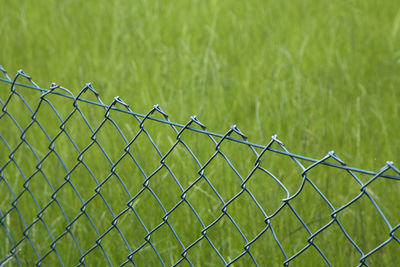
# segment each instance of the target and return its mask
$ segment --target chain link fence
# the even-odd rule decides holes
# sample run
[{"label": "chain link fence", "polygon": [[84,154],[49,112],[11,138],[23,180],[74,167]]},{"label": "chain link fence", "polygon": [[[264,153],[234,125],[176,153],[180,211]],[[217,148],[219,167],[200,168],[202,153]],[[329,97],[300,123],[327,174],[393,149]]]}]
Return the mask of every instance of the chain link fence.
[{"label": "chain link fence", "polygon": [[169,121],[167,114],[156,104],[147,114],[136,113],[118,96],[108,105],[103,103],[91,84],[87,84],[76,96],[63,87],[53,84],[47,89],[40,88],[21,70],[12,80],[0,65],[2,76],[0,84],[0,266],[49,265],[53,266],[94,265],[174,266],[179,265],[285,265],[344,265],[363,266],[399,263],[400,257],[400,206],[399,196],[400,172],[390,161],[377,172],[349,167],[332,151],[321,159],[315,159],[291,153],[275,134],[266,145],[250,143],[237,126],[232,126],[224,135],[211,132],[194,116],[184,125]]}]

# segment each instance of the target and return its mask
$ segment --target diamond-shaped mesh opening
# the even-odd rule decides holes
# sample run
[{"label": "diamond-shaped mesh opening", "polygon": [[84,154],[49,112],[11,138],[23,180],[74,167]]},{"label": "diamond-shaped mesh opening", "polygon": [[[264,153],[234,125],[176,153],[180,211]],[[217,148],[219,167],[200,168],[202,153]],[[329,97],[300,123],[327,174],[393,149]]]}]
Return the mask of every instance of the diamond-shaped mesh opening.
[{"label": "diamond-shaped mesh opening", "polygon": [[50,244],[51,244],[53,240],[51,235],[52,234],[48,232],[48,226],[44,224],[42,220],[37,220],[29,229],[29,238],[34,242],[36,251],[41,257],[49,250]]},{"label": "diamond-shaped mesh opening", "polygon": [[266,224],[264,224],[263,232],[259,233],[261,234],[250,246],[250,250],[253,256],[256,260],[259,266],[267,266],[272,263],[281,263],[286,260],[278,244],[275,239],[271,227],[265,230]]},{"label": "diamond-shaped mesh opening", "polygon": [[[385,179],[381,177],[377,177],[374,181],[370,183],[365,187],[366,191],[373,199],[383,213],[386,218],[392,227],[400,223],[400,212],[398,212],[400,209],[400,194],[388,194],[388,187],[395,192],[400,192],[400,184],[398,181],[390,179]],[[384,174],[390,174],[395,175],[394,171],[389,170]]]},{"label": "diamond-shaped mesh opening", "polygon": [[101,147],[105,154],[110,158],[112,162],[116,162],[119,157],[123,154],[124,148],[128,145],[121,134],[110,120],[106,120],[95,133],[96,137],[96,140]]},{"label": "diamond-shaped mesh opening", "polygon": [[[109,259],[113,265],[119,265],[123,263],[126,259],[126,255],[129,255],[130,251],[123,238],[117,228],[113,227],[101,240],[101,244],[104,249],[105,253],[109,256]],[[98,254],[98,263],[104,263],[104,256]],[[96,257],[96,255],[92,255],[89,257]]]},{"label": "diamond-shaped mesh opening", "polygon": [[[140,170],[140,169],[135,162],[136,159],[129,153],[122,157],[118,162],[115,167],[115,171],[116,175],[120,178],[123,183],[128,191],[132,196],[136,194],[143,188],[143,184],[145,180],[145,176]],[[125,192],[125,187],[124,190]]]},{"label": "diamond-shaped mesh opening", "polygon": [[[50,201],[53,191],[50,186],[46,181],[45,178],[42,173],[38,171],[32,176],[31,176],[26,184],[27,185],[27,189],[30,193],[35,199],[40,208],[42,208]],[[29,193],[25,192],[24,195]],[[22,205],[26,204],[24,203],[25,204],[20,204]],[[20,200],[17,201],[20,202]]]},{"label": "diamond-shaped mesh opening", "polygon": [[[327,167],[323,165],[319,164],[307,172],[307,176],[335,208],[339,208],[350,201],[359,194],[359,191],[361,186],[354,177],[345,170],[335,168]],[[332,159],[328,162],[336,163]]]},{"label": "diamond-shaped mesh opening", "polygon": [[77,110],[73,110],[68,118],[64,121],[63,126],[64,131],[67,133],[78,148],[81,151],[88,146],[92,142],[91,138],[94,130],[97,125],[92,125],[87,123],[82,116]]},{"label": "diamond-shaped mesh opening", "polygon": [[[32,223],[36,217],[40,210],[40,208],[38,205],[37,196],[35,197],[30,190],[31,189],[28,189],[25,191],[17,197],[17,199],[14,203],[16,207],[20,212],[21,216],[23,217],[26,224],[28,225]],[[30,208],[28,209],[25,207],[29,206]]]},{"label": "diamond-shaped mesh opening", "polygon": [[4,224],[7,228],[9,232],[9,234],[14,243],[14,245],[20,241],[23,237],[23,232],[27,226],[24,219],[20,214],[18,209],[16,208],[12,208],[7,214],[4,219]]},{"label": "diamond-shaped mesh opening", "polygon": [[169,224],[174,228],[182,243],[186,248],[202,236],[201,231],[204,229],[200,221],[197,217],[195,211],[189,206],[188,202],[183,202],[169,214],[168,219]]},{"label": "diamond-shaped mesh opening", "polygon": [[[171,209],[181,200],[180,196],[183,192],[175,180],[171,173],[172,172],[166,168],[168,167],[163,167],[158,171],[151,176],[149,180],[149,187],[155,194],[163,205],[167,211]],[[168,188],[168,190],[164,189]]]},{"label": "diamond-shaped mesh opening", "polygon": [[91,247],[95,245],[95,241],[99,238],[100,235],[97,229],[93,223],[93,222],[92,218],[84,213],[82,213],[72,222],[70,231],[74,236],[76,240],[83,252],[84,252],[88,251]]},{"label": "diamond-shaped mesh opening", "polygon": [[126,203],[131,199],[131,196],[125,185],[120,177],[115,175],[110,175],[105,183],[100,186],[100,192],[103,197],[114,214],[118,214],[123,211],[127,207]]},{"label": "diamond-shaped mesh opening", "polygon": [[17,196],[13,192],[8,182],[5,178],[5,177],[0,176],[0,191],[2,192],[2,196],[0,200],[0,211],[5,212],[10,208],[10,203],[11,203],[15,200]]},{"label": "diamond-shaped mesh opening", "polygon": [[187,191],[186,198],[191,205],[197,213],[200,218],[205,225],[209,224],[213,221],[220,215],[223,204],[211,187],[204,178],[201,178]]},{"label": "diamond-shaped mesh opening", "polygon": [[[45,223],[47,226],[52,236],[55,238],[63,234],[68,224],[68,221],[64,214],[62,209],[60,207],[56,201],[52,201],[50,205],[43,211],[42,219],[41,223]],[[49,248],[50,244],[49,243],[47,248]]]},{"label": "diamond-shaped mesh opening", "polygon": [[[130,208],[125,212],[119,215],[117,219],[116,225],[123,235],[131,249],[134,250],[140,247],[145,240],[145,236],[146,236],[148,232],[146,230],[142,225],[141,218],[136,215],[134,211]],[[110,226],[111,228],[111,223]]]},{"label": "diamond-shaped mesh opening", "polygon": [[161,156],[157,152],[153,145],[149,139],[143,131],[139,131],[138,135],[134,139],[133,143],[130,146],[130,151],[133,156],[136,160],[140,167],[142,168],[146,175],[149,175],[159,167],[160,165]]},{"label": "diamond-shaped mesh opening", "polygon": [[[76,166],[67,176],[69,182],[68,184],[73,186],[78,193],[84,202],[85,201],[86,201],[94,195],[95,191],[94,191],[98,184],[95,179],[96,179],[96,176],[90,173],[90,171],[81,163]],[[62,191],[66,187],[66,186],[67,185],[63,186]],[[78,185],[82,185],[80,186],[75,186],[75,184]]]},{"label": "diamond-shaped mesh opening", "polygon": [[[100,184],[108,175],[113,165],[107,155],[102,151],[101,146],[96,143],[91,144],[83,153],[82,156],[83,165],[92,173],[91,176],[95,178]],[[96,158],[96,161],[91,159]]]},{"label": "diamond-shaped mesh opening", "polygon": [[[165,155],[175,141],[176,139],[176,133],[170,125],[161,123],[148,119],[147,119],[142,123],[145,133],[150,137],[154,144],[161,153],[163,155]],[[166,119],[156,111],[152,115],[152,117],[162,119]]]},{"label": "diamond-shaped mesh opening", "polygon": [[248,192],[244,191],[241,194],[226,206],[227,212],[241,230],[243,234],[246,238],[249,241],[255,238],[265,227],[265,222],[264,224],[265,217],[262,211],[256,204],[253,199]]},{"label": "diamond-shaped mesh opening", "polygon": [[[242,178],[243,179],[249,174],[252,169],[254,165],[254,161],[255,161],[257,157],[250,147],[239,143],[228,140],[225,140],[221,143],[219,151],[225,156],[225,160],[231,164]],[[232,137],[238,138],[234,134]],[[228,167],[223,167],[226,168]]]},{"label": "diamond-shaped mesh opening", "polygon": [[[66,120],[66,116],[62,114],[61,115],[59,110],[54,110],[51,105],[44,101],[43,101],[36,114],[36,120],[43,128],[50,138],[54,138],[59,132],[60,131],[59,127],[62,123],[62,120]],[[69,107],[69,113],[72,109],[72,105],[70,109]],[[60,110],[66,109],[65,107]]]},{"label": "diamond-shaped mesh opening", "polygon": [[274,174],[265,172],[263,169],[257,168],[248,178],[245,183],[246,188],[247,188],[258,202],[261,207],[268,216],[272,215],[275,212],[283,205],[283,199],[287,198],[288,194],[283,185],[279,183],[280,181]]},{"label": "diamond-shaped mesh opening", "polygon": [[104,201],[102,197],[102,193],[100,192],[99,194],[95,194],[85,205],[85,210],[86,214],[90,217],[94,225],[100,234],[102,234],[109,228],[114,217],[111,210],[110,209],[108,203]]},{"label": "diamond-shaped mesh opening", "polygon": [[6,107],[7,113],[6,117],[7,116],[11,116],[15,122],[20,128],[25,129],[31,121],[31,117],[33,113],[32,107],[28,106],[26,102],[24,102],[23,98],[19,96],[16,94],[14,94],[9,101]]},{"label": "diamond-shaped mesh opening", "polygon": [[136,211],[139,217],[142,221],[146,228],[150,231],[162,222],[162,218],[166,212],[160,204],[155,195],[148,189],[144,189],[132,203],[132,205]]},{"label": "diamond-shaped mesh opening", "polygon": [[[65,181],[64,178],[67,175],[68,171],[66,168],[64,161],[60,160],[54,152],[50,152],[42,162],[40,166],[40,174],[43,176],[39,179],[42,179],[40,183],[46,183],[47,186],[49,182],[51,186],[52,186],[54,190],[57,188]],[[49,193],[47,191],[43,193]],[[52,193],[51,189],[50,192]]]},{"label": "diamond-shaped mesh opening", "polygon": [[384,220],[368,197],[365,194],[337,214],[337,218],[349,235],[363,252],[366,253],[374,248],[387,239],[390,230]]},{"label": "diamond-shaped mesh opening", "polygon": [[45,130],[40,127],[42,126],[35,122],[31,124],[25,129],[25,136],[22,137],[24,141],[28,143],[29,145],[39,158],[43,158],[47,152],[50,143],[50,139],[46,134]]},{"label": "diamond-shaped mesh opening", "polygon": [[64,181],[64,182],[55,193],[52,194],[52,198],[56,198],[58,202],[64,211],[66,216],[70,221],[74,219],[80,212],[80,209],[85,201],[81,198],[83,197],[80,198],[77,192],[75,187],[69,182],[68,181]]},{"label": "diamond-shaped mesh opening", "polygon": [[158,252],[163,261],[167,266],[171,266],[180,259],[183,248],[174,234],[172,230],[179,230],[174,228],[170,225],[164,223],[161,227],[157,228],[154,232],[152,232],[150,236],[150,240]]},{"label": "diamond-shaped mesh opening", "polygon": [[[33,111],[38,104],[40,101],[41,92],[37,90],[27,90],[22,86],[14,84],[14,89],[12,94],[12,98],[18,98],[18,103],[21,103],[21,105],[25,105],[28,109],[30,107]],[[25,80],[21,77],[20,76],[21,80],[20,81],[25,83],[26,81],[30,86],[34,85],[26,80]],[[11,95],[11,83],[8,88],[8,90]]]},{"label": "diamond-shaped mesh opening", "polygon": [[313,241],[321,250],[328,259],[332,266],[356,266],[360,263],[361,253],[357,249],[345,235],[342,230],[336,222],[334,222],[331,224],[316,236],[314,237]]},{"label": "diamond-shaped mesh opening", "polygon": [[136,135],[140,129],[139,127],[139,123],[138,118],[130,114],[121,113],[121,112],[116,111],[111,113],[111,116],[110,116],[118,128],[128,141],[128,142],[132,140]]},{"label": "diamond-shaped mesh opening", "polygon": [[55,249],[60,252],[60,256],[63,262],[66,266],[77,265],[80,257],[81,257],[81,252],[79,248],[75,242],[79,240],[73,235],[69,232],[65,232],[65,234],[57,238],[55,245]]},{"label": "diamond-shaped mesh opening", "polygon": [[318,192],[317,189],[312,186],[310,182],[306,181],[303,187],[301,193],[297,197],[290,201],[291,205],[306,224],[310,231],[313,233],[320,229],[332,220],[331,214],[333,210]]},{"label": "diamond-shaped mesh opening", "polygon": [[[15,164],[9,164],[5,170],[5,172],[10,172],[10,174],[11,175],[20,175],[24,176],[24,179],[26,179],[36,170],[36,166],[39,162],[38,159],[32,150],[26,143],[22,143],[18,148],[13,155],[13,163]],[[11,172],[10,168],[13,168],[10,165],[16,166],[19,170]],[[19,180],[14,182],[19,184],[21,183],[21,179],[17,179]],[[15,190],[22,189],[20,188],[19,188]],[[14,180],[14,178],[11,179]]]},{"label": "diamond-shaped mesh opening", "polygon": [[[76,114],[74,114],[74,116],[78,116],[78,111],[81,117],[83,113],[83,115],[91,127],[94,129],[99,126],[104,119],[105,117],[105,111],[104,107],[99,106],[84,102],[78,101],[77,103],[77,107],[74,107],[72,102],[67,105],[70,111],[77,109]],[[95,96],[87,91],[87,94],[81,95],[81,97],[92,101],[97,103],[99,102]]]},{"label": "diamond-shaped mesh opening", "polygon": [[199,176],[198,172],[201,167],[194,157],[190,153],[187,149],[183,144],[179,142],[174,148],[167,156],[165,159],[165,162],[172,171],[179,182],[183,188],[186,188],[192,184]]},{"label": "diamond-shaped mesh opening", "polygon": [[[18,127],[7,114],[4,114],[1,118],[0,116],[2,128],[1,126],[0,129],[0,143],[2,143],[6,146],[4,150],[0,150],[2,152],[0,152],[2,156],[1,161],[3,161],[7,158],[8,160],[9,149],[13,150],[17,145],[20,141],[20,139],[19,139],[22,134],[23,129],[18,128]],[[3,157],[4,154],[4,159]]]},{"label": "diamond-shaped mesh opening", "polygon": [[[209,136],[205,135],[200,135],[197,133],[190,130],[184,130],[180,136],[180,139],[187,145],[198,160],[202,166],[208,161],[215,151],[216,144]],[[189,125],[197,130],[199,127],[194,124]],[[183,151],[182,153],[185,155],[187,154]],[[178,147],[182,147],[181,143]],[[178,148],[180,155],[181,151]],[[185,151],[186,149],[181,148]],[[186,156],[185,161],[186,163]]]},{"label": "diamond-shaped mesh opening", "polygon": [[233,220],[226,215],[224,215],[214,224],[207,229],[207,235],[214,245],[218,250],[224,259],[228,262],[232,261],[235,258],[242,252],[246,242],[243,236],[240,232],[237,225],[236,227]]},{"label": "diamond-shaped mesh opening", "polygon": [[298,252],[305,246],[309,243],[307,241],[310,236],[303,224],[299,220],[287,204],[279,212],[275,217],[271,218],[271,224],[275,232],[276,236],[284,250],[289,258],[294,255]]},{"label": "diamond-shaped mesh opening", "polygon": [[[242,182],[241,178],[237,174],[228,164],[224,158],[218,154],[208,163],[204,169],[204,174],[215,189],[219,196],[226,202],[239,192],[241,188],[240,186]],[[226,186],[228,184],[231,186]]]},{"label": "diamond-shaped mesh opening", "polygon": [[[54,152],[58,155],[55,155],[59,158],[60,162],[64,163],[68,170],[70,170],[77,164],[77,160],[79,156],[79,148],[74,146],[74,141],[72,140],[68,137],[68,133],[64,132],[61,132],[52,142]],[[63,151],[68,151],[68,153],[63,153]]]},{"label": "diamond-shaped mesh opening", "polygon": [[[310,163],[299,161],[297,163],[291,158],[285,155],[268,151],[264,151],[266,152],[260,157],[260,162],[259,167],[269,172],[275,176],[282,184],[288,191],[290,195],[294,195],[299,189],[302,183],[301,171],[303,171],[299,165],[304,163],[304,166],[306,166]],[[281,151],[282,149],[278,144],[274,142],[270,147]],[[271,197],[269,201],[274,201],[272,196]],[[270,183],[267,187],[267,188],[272,185]],[[271,193],[275,192],[271,189]],[[260,184],[264,182],[259,181]],[[266,179],[269,181],[269,178]]]}]

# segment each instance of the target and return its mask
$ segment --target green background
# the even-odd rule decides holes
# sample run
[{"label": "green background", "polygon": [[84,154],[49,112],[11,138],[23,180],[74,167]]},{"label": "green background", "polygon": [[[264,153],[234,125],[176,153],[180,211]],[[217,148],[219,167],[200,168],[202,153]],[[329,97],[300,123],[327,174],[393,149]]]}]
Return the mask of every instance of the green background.
[{"label": "green background", "polygon": [[[90,81],[105,103],[110,103],[117,94],[137,112],[146,113],[158,103],[172,121],[184,124],[195,114],[210,131],[225,133],[233,123],[254,143],[267,144],[272,134],[277,134],[291,152],[320,159],[333,149],[348,165],[375,171],[381,169],[388,160],[398,163],[400,148],[399,130],[400,104],[400,3],[391,0],[307,1],[108,1],[1,1],[0,2],[0,64],[13,76],[21,67],[41,87],[48,88],[51,82],[56,82],[76,94]],[[349,223],[367,252],[389,237],[387,230],[371,204],[367,203],[363,212],[357,209],[347,214]],[[376,186],[370,189],[378,204],[383,206],[393,227],[399,223],[399,182],[380,179]],[[350,176],[342,177],[342,172],[321,167],[318,176],[329,197],[349,200],[360,192],[358,184],[350,189]],[[358,253],[343,248],[344,237],[339,231],[323,238],[330,261],[338,265],[357,264],[359,257]],[[234,229],[226,234],[216,234],[225,256],[231,260],[242,250],[243,246]],[[272,248],[262,242],[254,248],[262,266],[273,261],[275,266],[284,260],[276,246]],[[393,242],[369,263],[396,265],[399,261],[399,245]],[[259,197],[263,202],[275,201],[279,204],[283,197],[264,182],[259,182]],[[202,247],[193,258],[193,264],[222,263],[215,253]],[[255,158],[240,158],[240,148],[226,148],[245,176]],[[320,264],[321,257],[313,250],[307,250],[294,265]],[[312,205],[308,211],[304,206],[314,201],[310,193],[298,206],[313,218],[315,212],[322,210],[324,203]],[[286,164],[269,166],[280,175],[297,175],[293,180],[300,182],[300,169],[286,170]],[[286,249],[289,255],[306,245],[307,233],[297,242],[288,242]],[[227,182],[226,174],[221,171],[220,190],[235,193],[240,189]],[[279,221],[285,236],[296,229],[295,220],[287,222],[283,216]],[[211,144],[204,153],[206,141],[198,141],[196,151],[206,159],[214,152]],[[179,248],[177,253],[167,250],[161,253],[166,264],[171,265],[179,258]],[[155,253],[149,253],[138,260],[139,265],[158,265]],[[244,211],[246,204],[237,206],[238,216],[257,217],[256,212]],[[138,128],[121,119],[124,128],[131,138]],[[105,137],[101,144],[120,155],[114,142]],[[178,217],[178,228],[190,232],[185,215]],[[19,135],[7,132],[6,126],[0,126],[2,135],[16,142]],[[260,224],[247,222],[245,229],[258,234]],[[92,167],[100,176],[107,171],[100,163]],[[1,207],[3,212],[9,207],[11,196],[3,201]],[[142,157],[151,159],[154,155],[144,148],[137,148],[143,150]],[[172,134],[165,145],[164,154],[176,138]],[[154,125],[154,135],[161,138],[166,134]],[[110,253],[118,265],[120,252],[116,251]],[[9,248],[0,244],[0,259]],[[69,265],[77,263],[75,251],[71,255]],[[8,159],[8,153],[1,153],[1,164]],[[187,173],[189,167],[181,166],[180,173]],[[8,92],[3,90],[0,95],[3,102]],[[59,112],[71,110],[58,105]],[[58,124],[47,123],[56,131]],[[100,263],[105,261],[101,254],[97,259]],[[249,263],[248,257],[237,265]],[[185,162],[180,154],[176,162]],[[94,161],[101,162],[93,151]],[[2,89],[9,89],[8,85],[0,84]],[[104,228],[111,222],[105,219]],[[7,191],[4,183],[0,190]],[[327,205],[325,215],[330,215]]]}]

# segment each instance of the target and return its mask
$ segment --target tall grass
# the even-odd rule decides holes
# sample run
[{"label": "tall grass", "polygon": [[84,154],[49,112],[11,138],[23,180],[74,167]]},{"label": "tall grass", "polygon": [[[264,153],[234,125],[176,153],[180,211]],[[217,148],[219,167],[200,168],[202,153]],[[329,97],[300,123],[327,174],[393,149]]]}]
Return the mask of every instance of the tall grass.
[{"label": "tall grass", "polygon": [[[276,132],[291,151],[319,159],[332,149],[349,165],[374,170],[380,169],[388,159],[398,163],[400,149],[399,130],[400,8],[396,1],[180,1],[116,1],[102,5],[95,1],[72,1],[1,1],[0,18],[0,62],[11,74],[22,67],[42,88],[54,81],[76,93],[90,80],[105,103],[110,103],[115,95],[119,95],[136,112],[147,113],[157,102],[172,120],[185,124],[194,113],[212,131],[223,133],[234,123],[254,142],[266,144]],[[363,199],[343,214],[343,223],[363,250],[368,251],[387,238],[387,231],[376,212],[367,200]],[[359,187],[340,171],[319,166],[309,174],[318,187],[339,207],[359,192]],[[359,257],[338,228],[330,228],[317,242],[332,263],[339,265],[356,264]],[[293,205],[315,231],[329,221],[330,210],[308,185]],[[307,236],[289,210],[285,210],[276,217],[276,232],[290,256],[305,245]],[[227,261],[242,252],[243,240],[228,221],[222,221],[208,233]],[[369,189],[394,225],[400,221],[397,182],[381,181]],[[285,183],[292,194],[301,182],[300,171],[289,159],[269,154],[262,163]],[[251,180],[249,187],[267,212],[273,212],[285,196],[275,184],[261,175]],[[230,208],[249,239],[259,233],[263,218],[244,196]],[[189,198],[206,223],[211,223],[220,210],[220,203],[207,185],[199,184]],[[240,183],[230,181],[235,178],[220,158],[206,170],[225,201],[240,190]],[[183,206],[169,219],[186,245],[196,239],[202,229],[188,208]],[[182,185],[187,187],[196,177],[197,166],[183,148],[177,148],[167,161],[173,168]],[[151,237],[167,266],[179,259],[180,248],[165,224]],[[180,191],[169,176],[160,172],[152,181],[153,189],[168,209],[179,201]],[[284,258],[267,232],[252,248],[260,264],[280,263]],[[255,158],[246,147],[228,142],[223,148],[242,175],[247,176]],[[160,223],[163,212],[150,195],[141,197],[135,206],[150,229]],[[147,174],[151,173],[160,162],[146,138],[140,137],[132,149]],[[99,141],[114,161],[122,153],[123,143],[111,124],[107,124],[98,135]],[[117,170],[133,196],[142,187],[143,177],[131,161],[123,161]],[[130,197],[115,180],[101,192],[115,211],[122,211]],[[147,126],[163,154],[172,145],[176,137],[170,128],[150,121]],[[191,133],[184,136],[203,165],[215,149],[206,137]],[[85,156],[96,177],[102,181],[109,172],[109,165],[97,147],[93,145]],[[98,195],[88,210],[100,232],[109,228],[112,217]],[[96,183],[83,167],[70,178],[84,200],[93,195]],[[207,242],[202,241],[191,253],[191,262],[200,265],[222,263]],[[133,247],[143,243],[143,230],[133,215],[129,214],[120,223]],[[113,263],[118,264],[128,252],[116,232],[103,244]],[[71,219],[78,213],[81,202],[69,185],[57,196]],[[83,249],[92,247],[97,236],[83,215],[79,227],[72,229]],[[77,115],[67,127],[81,149],[91,142],[89,132]],[[367,260],[369,264],[394,264],[399,261],[399,248],[394,244]],[[113,117],[129,140],[138,130],[138,123],[129,116],[112,112]],[[62,184],[65,171],[54,157],[43,166],[54,185]],[[76,153],[63,135],[55,145],[70,169],[76,162]],[[43,106],[38,117],[53,137],[58,131],[59,123],[49,107]],[[39,152],[46,153],[48,142],[39,129],[32,126],[27,137]],[[33,178],[29,187],[45,204],[51,197],[51,190],[44,185],[43,178]],[[65,252],[63,260],[67,265],[76,264],[79,252],[71,239],[56,248]],[[47,215],[55,235],[64,232],[66,222],[60,219],[60,209],[52,206]],[[20,137],[7,119],[1,119],[0,132],[12,146],[18,143]],[[36,162],[25,146],[16,155],[28,176],[34,171]],[[28,194],[24,194],[24,198],[19,202],[28,224],[38,215]],[[49,235],[39,222],[30,233],[35,239],[44,241],[39,253],[49,250]],[[99,125],[105,113],[102,108],[82,105],[83,110],[93,125]],[[16,192],[22,190],[24,181],[15,167],[8,167],[6,175]],[[156,265],[158,260],[150,247],[133,258],[141,265]],[[321,257],[310,249],[293,264],[298,265],[320,264]],[[4,183],[0,183],[0,206],[2,213],[8,208],[12,199]],[[26,126],[29,118],[17,99],[9,109]],[[36,257],[28,244],[19,252],[28,265],[35,262]],[[64,117],[71,111],[72,105],[54,97],[57,109]],[[92,264],[104,263],[105,259],[98,247],[86,260]],[[7,223],[16,225],[15,239],[22,236],[21,227],[17,214],[11,214]],[[0,165],[8,159],[8,149],[1,143]],[[4,101],[9,92],[9,86],[1,83],[0,98]],[[0,245],[0,258],[7,254],[10,244],[6,242]],[[21,90],[32,103],[39,100],[34,94]],[[46,263],[53,265],[58,262],[53,253]],[[246,264],[251,259],[244,257],[238,264]],[[0,231],[0,240],[7,240],[5,233]]]}]

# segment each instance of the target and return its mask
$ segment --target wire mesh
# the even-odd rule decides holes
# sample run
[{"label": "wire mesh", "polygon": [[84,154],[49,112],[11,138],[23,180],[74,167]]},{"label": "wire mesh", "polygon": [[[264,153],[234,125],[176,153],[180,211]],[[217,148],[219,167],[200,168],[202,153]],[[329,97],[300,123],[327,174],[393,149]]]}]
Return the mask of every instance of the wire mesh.
[{"label": "wire mesh", "polygon": [[[310,261],[310,253],[322,263],[332,267],[355,257],[357,266],[368,266],[370,259],[378,255],[374,262],[391,262],[399,260],[400,239],[395,235],[400,226],[398,194],[386,194],[388,187],[399,187],[400,171],[389,161],[377,172],[349,167],[332,151],[321,159],[314,159],[289,152],[275,134],[266,145],[254,144],[234,125],[224,135],[211,132],[194,116],[184,125],[170,121],[167,114],[156,104],[147,114],[136,113],[118,96],[109,104],[104,104],[90,83],[75,96],[65,88],[52,83],[49,89],[40,88],[21,70],[12,80],[0,65],[2,87],[0,91],[0,194],[0,265],[91,265],[95,264],[172,266],[181,265],[264,265],[281,263],[285,266]],[[16,82],[24,78],[28,83]]]}]

